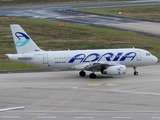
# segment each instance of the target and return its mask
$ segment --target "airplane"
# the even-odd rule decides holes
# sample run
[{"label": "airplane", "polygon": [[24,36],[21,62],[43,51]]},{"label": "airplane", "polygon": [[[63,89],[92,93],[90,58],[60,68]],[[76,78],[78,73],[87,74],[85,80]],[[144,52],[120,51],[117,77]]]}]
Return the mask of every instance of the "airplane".
[{"label": "airplane", "polygon": [[134,71],[134,75],[138,75],[137,68],[137,67],[142,66],[151,65],[156,64],[158,60],[157,57],[156,57],[146,50],[138,48],[105,49],[83,50],[72,50],[50,51],[45,51],[39,48],[35,43],[23,29],[20,25],[16,24],[11,24],[10,26],[16,49],[17,53],[18,54],[6,54],[9,59],[15,61],[42,67],[49,68],[56,70],[80,70],[79,75],[83,77],[87,75],[85,71],[91,71],[91,74],[88,76],[93,79],[97,77],[95,73],[96,72],[101,72],[101,74],[110,75],[121,75],[126,73],[126,67],[133,67]]}]

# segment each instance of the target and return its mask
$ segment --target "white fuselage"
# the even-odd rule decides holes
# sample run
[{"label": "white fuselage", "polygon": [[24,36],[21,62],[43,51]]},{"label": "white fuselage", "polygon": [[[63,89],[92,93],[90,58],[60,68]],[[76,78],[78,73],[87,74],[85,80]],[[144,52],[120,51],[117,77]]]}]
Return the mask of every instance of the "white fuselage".
[{"label": "white fuselage", "polygon": [[109,49],[89,50],[78,50],[58,51],[42,51],[30,52],[22,54],[8,54],[9,59],[16,61],[34,65],[43,67],[61,70],[69,70],[73,69],[73,66],[88,63],[98,63],[98,62],[110,64],[119,64],[124,65],[127,67],[133,67],[149,65],[156,63],[158,59],[146,50],[133,48],[128,48],[124,49]]}]

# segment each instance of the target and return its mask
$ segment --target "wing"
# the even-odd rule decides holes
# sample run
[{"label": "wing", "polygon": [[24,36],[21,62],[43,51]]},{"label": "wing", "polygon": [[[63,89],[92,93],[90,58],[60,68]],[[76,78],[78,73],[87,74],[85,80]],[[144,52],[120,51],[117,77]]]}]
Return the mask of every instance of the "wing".
[{"label": "wing", "polygon": [[100,74],[114,75],[118,75],[125,74],[126,72],[126,66],[124,65],[118,64],[120,63],[112,62],[96,62],[94,63],[83,63],[73,66],[72,69],[83,70],[91,71],[94,72],[99,71],[102,73]]},{"label": "wing", "polygon": [[86,70],[91,71],[94,69],[95,71],[99,71],[103,68],[106,68],[110,66],[118,65],[120,63],[112,62],[97,62],[93,63],[83,63],[73,66],[72,69],[82,70]]},{"label": "wing", "polygon": [[101,69],[104,69],[110,66],[114,66],[119,64],[118,63],[110,62],[98,62],[96,63],[92,63],[91,65],[85,66],[85,69],[84,70],[92,71],[93,70],[97,71],[101,71]]}]

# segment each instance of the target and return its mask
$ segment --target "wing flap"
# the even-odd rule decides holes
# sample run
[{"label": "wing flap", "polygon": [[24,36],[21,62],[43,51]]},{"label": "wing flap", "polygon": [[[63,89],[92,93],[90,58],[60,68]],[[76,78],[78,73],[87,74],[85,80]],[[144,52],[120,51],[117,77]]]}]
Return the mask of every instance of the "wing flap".
[{"label": "wing flap", "polygon": [[72,67],[72,69],[82,70],[86,70],[91,71],[94,69],[99,70],[101,70],[102,67],[105,67],[117,65],[118,63],[111,62],[113,63],[109,62],[96,62],[94,63],[84,63],[78,64]]},{"label": "wing flap", "polygon": [[98,69],[99,70],[103,67],[111,66],[111,65],[107,63],[103,63],[99,62],[97,63],[92,63],[89,65],[85,66],[85,70],[89,70]]}]

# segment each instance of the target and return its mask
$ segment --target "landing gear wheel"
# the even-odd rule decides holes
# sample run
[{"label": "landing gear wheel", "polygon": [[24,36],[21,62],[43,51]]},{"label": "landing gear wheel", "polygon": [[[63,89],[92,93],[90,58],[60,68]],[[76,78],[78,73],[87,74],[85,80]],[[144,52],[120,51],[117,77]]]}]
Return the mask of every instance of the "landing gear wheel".
[{"label": "landing gear wheel", "polygon": [[92,73],[88,76],[92,79],[95,79],[96,78],[96,74]]},{"label": "landing gear wheel", "polygon": [[138,72],[136,71],[135,70],[134,75],[138,75]]},{"label": "landing gear wheel", "polygon": [[86,76],[86,72],[84,72],[83,70],[79,72],[79,75],[83,77]]},{"label": "landing gear wheel", "polygon": [[134,75],[138,75],[138,72],[136,71],[137,67],[133,67],[134,71]]}]

